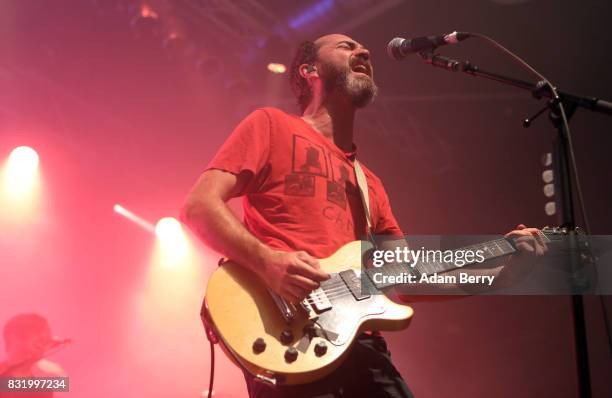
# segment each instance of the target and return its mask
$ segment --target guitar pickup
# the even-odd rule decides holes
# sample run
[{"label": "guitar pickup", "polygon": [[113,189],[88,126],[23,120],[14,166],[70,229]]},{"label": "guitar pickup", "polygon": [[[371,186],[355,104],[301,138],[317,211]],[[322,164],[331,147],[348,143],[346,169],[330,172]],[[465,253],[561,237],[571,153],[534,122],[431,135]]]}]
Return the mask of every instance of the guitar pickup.
[{"label": "guitar pickup", "polygon": [[370,297],[370,295],[362,293],[362,285],[360,277],[352,270],[346,270],[339,273],[341,278],[348,288],[353,296],[354,296],[355,300],[359,301]]},{"label": "guitar pickup", "polygon": [[332,305],[327,296],[324,290],[320,288],[318,288],[309,295],[311,307],[318,313],[320,313],[326,310],[331,309]]}]

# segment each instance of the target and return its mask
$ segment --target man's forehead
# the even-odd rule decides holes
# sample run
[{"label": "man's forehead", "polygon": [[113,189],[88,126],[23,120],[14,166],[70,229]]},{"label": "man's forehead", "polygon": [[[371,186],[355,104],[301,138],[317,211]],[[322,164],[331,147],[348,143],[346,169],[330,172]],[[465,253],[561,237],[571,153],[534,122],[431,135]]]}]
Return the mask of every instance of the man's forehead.
[{"label": "man's forehead", "polygon": [[338,42],[345,41],[353,42],[359,44],[359,43],[348,36],[341,34],[330,34],[317,38],[314,43],[319,47],[329,44],[333,44]]}]

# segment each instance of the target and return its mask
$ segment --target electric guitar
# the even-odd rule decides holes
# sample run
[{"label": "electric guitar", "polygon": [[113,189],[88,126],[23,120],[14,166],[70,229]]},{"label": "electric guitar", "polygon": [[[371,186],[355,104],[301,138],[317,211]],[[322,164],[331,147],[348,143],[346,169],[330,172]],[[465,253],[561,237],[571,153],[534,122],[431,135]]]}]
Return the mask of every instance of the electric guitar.
[{"label": "electric guitar", "polygon": [[[321,378],[336,369],[347,355],[351,344],[359,333],[369,330],[391,331],[404,329],[408,326],[413,315],[412,308],[392,301],[383,294],[368,294],[373,290],[381,290],[393,285],[373,283],[372,272],[394,275],[409,271],[409,266],[396,264],[366,269],[369,278],[361,278],[362,254],[373,246],[368,241],[354,241],[343,246],[330,257],[319,260],[321,268],[332,277],[325,281],[303,301],[296,305],[287,302],[267,288],[262,279],[266,275],[257,275],[246,268],[230,261],[225,262],[214,272],[209,280],[201,315],[207,328],[211,328],[225,352],[233,362],[252,374],[259,380],[274,384],[302,384]],[[516,249],[510,240],[503,238],[460,249],[461,250],[482,250],[486,260],[514,253]],[[420,263],[415,266],[412,272],[438,273],[450,270],[454,265],[446,263]],[[568,233],[563,228],[545,228],[540,232],[544,242],[550,242],[550,236]],[[369,292],[362,292],[362,280],[371,281]]]}]

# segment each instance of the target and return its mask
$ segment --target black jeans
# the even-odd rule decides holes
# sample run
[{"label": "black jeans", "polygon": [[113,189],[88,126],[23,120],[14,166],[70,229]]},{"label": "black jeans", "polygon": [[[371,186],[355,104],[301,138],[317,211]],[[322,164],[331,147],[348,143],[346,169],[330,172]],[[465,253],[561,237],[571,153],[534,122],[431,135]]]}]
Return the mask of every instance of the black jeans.
[{"label": "black jeans", "polygon": [[357,398],[361,397],[376,398],[414,398],[403,379],[392,363],[386,342],[382,336],[361,334],[354,343],[348,356],[340,366],[328,376],[309,384],[275,387],[255,381],[253,376],[244,371],[250,398],[282,398],[286,397],[305,398]]}]

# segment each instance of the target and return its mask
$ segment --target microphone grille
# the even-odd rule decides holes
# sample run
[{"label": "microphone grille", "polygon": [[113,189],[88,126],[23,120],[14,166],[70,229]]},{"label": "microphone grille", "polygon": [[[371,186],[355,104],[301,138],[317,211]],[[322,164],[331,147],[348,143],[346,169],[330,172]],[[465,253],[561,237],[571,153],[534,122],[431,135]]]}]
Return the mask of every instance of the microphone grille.
[{"label": "microphone grille", "polygon": [[389,42],[386,49],[389,57],[394,60],[399,60],[403,58],[403,56],[401,53],[400,49],[402,44],[405,40],[405,39],[397,37],[396,37]]}]

